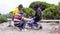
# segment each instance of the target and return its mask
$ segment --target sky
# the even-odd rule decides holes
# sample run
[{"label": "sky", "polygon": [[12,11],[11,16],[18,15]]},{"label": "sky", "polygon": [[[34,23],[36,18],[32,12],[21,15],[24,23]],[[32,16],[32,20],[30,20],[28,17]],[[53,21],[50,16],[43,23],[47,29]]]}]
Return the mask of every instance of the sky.
[{"label": "sky", "polygon": [[25,7],[28,7],[32,2],[36,1],[40,1],[47,2],[47,3],[54,4],[58,5],[58,2],[60,2],[60,0],[0,0],[0,13],[2,14],[6,14],[13,10],[14,9],[20,4],[21,4]]}]

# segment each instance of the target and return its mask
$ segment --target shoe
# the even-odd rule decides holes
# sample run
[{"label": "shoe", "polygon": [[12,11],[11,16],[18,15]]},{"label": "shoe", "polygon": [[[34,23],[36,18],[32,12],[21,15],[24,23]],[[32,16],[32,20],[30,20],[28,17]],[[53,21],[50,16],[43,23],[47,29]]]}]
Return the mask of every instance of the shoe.
[{"label": "shoe", "polygon": [[7,26],[10,27],[12,27],[12,25]]},{"label": "shoe", "polygon": [[26,31],[28,29],[22,29],[22,31]]}]

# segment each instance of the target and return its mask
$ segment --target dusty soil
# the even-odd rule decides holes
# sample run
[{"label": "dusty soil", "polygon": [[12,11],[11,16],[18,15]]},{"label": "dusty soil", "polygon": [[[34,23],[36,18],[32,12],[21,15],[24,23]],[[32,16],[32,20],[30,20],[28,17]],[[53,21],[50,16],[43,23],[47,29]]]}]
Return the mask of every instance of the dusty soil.
[{"label": "dusty soil", "polygon": [[54,28],[54,26],[49,25],[52,23],[41,23],[41,24],[43,27],[43,29],[38,30],[34,30],[30,29],[22,31],[17,30],[12,27],[6,27],[10,24],[7,23],[9,22],[0,24],[0,34],[60,34],[56,32],[51,33],[52,30],[54,30],[53,26]]}]

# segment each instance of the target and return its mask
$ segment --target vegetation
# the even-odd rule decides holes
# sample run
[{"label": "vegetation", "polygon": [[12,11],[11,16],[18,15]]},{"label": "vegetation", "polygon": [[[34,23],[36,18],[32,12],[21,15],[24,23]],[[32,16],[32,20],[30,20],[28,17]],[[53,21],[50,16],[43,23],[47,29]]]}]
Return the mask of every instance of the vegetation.
[{"label": "vegetation", "polygon": [[33,16],[35,16],[35,11],[31,8],[23,8],[23,10],[26,14],[26,17]]},{"label": "vegetation", "polygon": [[0,14],[0,23],[7,22],[7,18],[12,18],[12,12],[9,13],[4,15]]},{"label": "vegetation", "polygon": [[56,6],[48,8],[43,11],[42,12],[43,19],[60,19],[60,10],[59,6]]},{"label": "vegetation", "polygon": [[29,7],[34,9],[33,6],[35,4],[39,5],[42,10],[42,11],[46,9],[47,8],[54,6],[56,6],[54,4],[50,4],[45,2],[35,1],[36,2],[32,2]]},{"label": "vegetation", "polygon": [[6,22],[7,20],[7,16],[5,15],[0,15],[0,23]]}]

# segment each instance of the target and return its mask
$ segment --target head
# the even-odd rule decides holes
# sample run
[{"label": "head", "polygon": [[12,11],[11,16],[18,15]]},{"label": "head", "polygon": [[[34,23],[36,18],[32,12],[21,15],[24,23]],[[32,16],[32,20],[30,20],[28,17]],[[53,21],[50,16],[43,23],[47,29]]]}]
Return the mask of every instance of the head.
[{"label": "head", "polygon": [[18,7],[19,11],[20,10],[24,7],[23,6],[21,3]]},{"label": "head", "polygon": [[34,10],[38,10],[36,9],[40,6],[37,4],[33,4],[32,6]]}]

